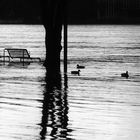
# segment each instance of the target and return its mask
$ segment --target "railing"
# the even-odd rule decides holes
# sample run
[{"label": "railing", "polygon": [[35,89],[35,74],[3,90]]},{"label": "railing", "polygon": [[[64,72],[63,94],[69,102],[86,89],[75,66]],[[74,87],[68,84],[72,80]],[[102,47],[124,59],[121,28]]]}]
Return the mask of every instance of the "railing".
[{"label": "railing", "polygon": [[[21,62],[27,61],[26,60],[34,62],[32,61],[34,60],[38,60],[40,63],[41,59],[38,57],[30,57],[30,55],[27,50],[28,49],[22,49],[10,48],[6,49],[8,48],[4,49],[3,54],[3,61],[5,62],[6,61],[5,58],[8,57],[8,61],[11,61],[12,58],[12,60],[15,59],[19,59],[20,61]],[[8,54],[8,56],[5,55],[7,50]]]}]

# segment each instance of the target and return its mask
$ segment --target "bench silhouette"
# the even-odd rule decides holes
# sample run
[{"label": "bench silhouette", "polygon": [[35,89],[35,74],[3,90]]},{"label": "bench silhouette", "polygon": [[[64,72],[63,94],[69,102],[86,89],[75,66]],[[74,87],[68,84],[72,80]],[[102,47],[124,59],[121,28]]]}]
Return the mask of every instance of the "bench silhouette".
[{"label": "bench silhouette", "polygon": [[[28,51],[26,50],[28,49],[23,49],[11,48],[7,48],[5,49],[4,50],[4,56],[3,57],[5,62],[5,58],[8,57],[10,62],[12,58],[13,59],[20,59],[20,62],[24,62],[26,60],[33,62],[34,59],[34,61],[37,60],[40,62],[42,60],[38,57],[30,57],[30,55]],[[8,56],[5,55],[6,51],[8,52]]]}]

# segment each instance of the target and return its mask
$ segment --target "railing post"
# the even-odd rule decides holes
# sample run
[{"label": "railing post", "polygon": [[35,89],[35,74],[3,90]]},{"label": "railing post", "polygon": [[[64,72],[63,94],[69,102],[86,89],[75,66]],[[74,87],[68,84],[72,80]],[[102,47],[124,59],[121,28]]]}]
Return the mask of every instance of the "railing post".
[{"label": "railing post", "polygon": [[23,50],[23,67],[24,65],[24,48]]},{"label": "railing post", "polygon": [[66,0],[62,1],[64,2],[64,74],[68,75],[67,74],[67,32],[68,34],[67,29],[67,4]]},{"label": "railing post", "polygon": [[4,56],[3,60],[4,58],[4,65],[5,63],[5,48],[3,52],[3,58]]}]

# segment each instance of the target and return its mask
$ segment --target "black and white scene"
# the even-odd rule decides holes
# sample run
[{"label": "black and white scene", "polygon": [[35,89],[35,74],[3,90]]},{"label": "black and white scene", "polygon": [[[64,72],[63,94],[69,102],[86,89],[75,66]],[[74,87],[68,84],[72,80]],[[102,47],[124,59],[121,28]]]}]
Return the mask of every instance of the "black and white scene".
[{"label": "black and white scene", "polygon": [[0,0],[0,140],[140,140],[140,0]]}]

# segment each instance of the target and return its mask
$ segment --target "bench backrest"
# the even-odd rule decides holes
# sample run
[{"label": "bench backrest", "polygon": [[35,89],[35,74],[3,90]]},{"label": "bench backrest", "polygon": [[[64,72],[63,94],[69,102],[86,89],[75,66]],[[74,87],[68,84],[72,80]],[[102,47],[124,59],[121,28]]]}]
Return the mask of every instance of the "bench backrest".
[{"label": "bench backrest", "polygon": [[25,49],[4,49],[8,51],[10,57],[13,58],[30,58],[30,56],[27,50]]}]

